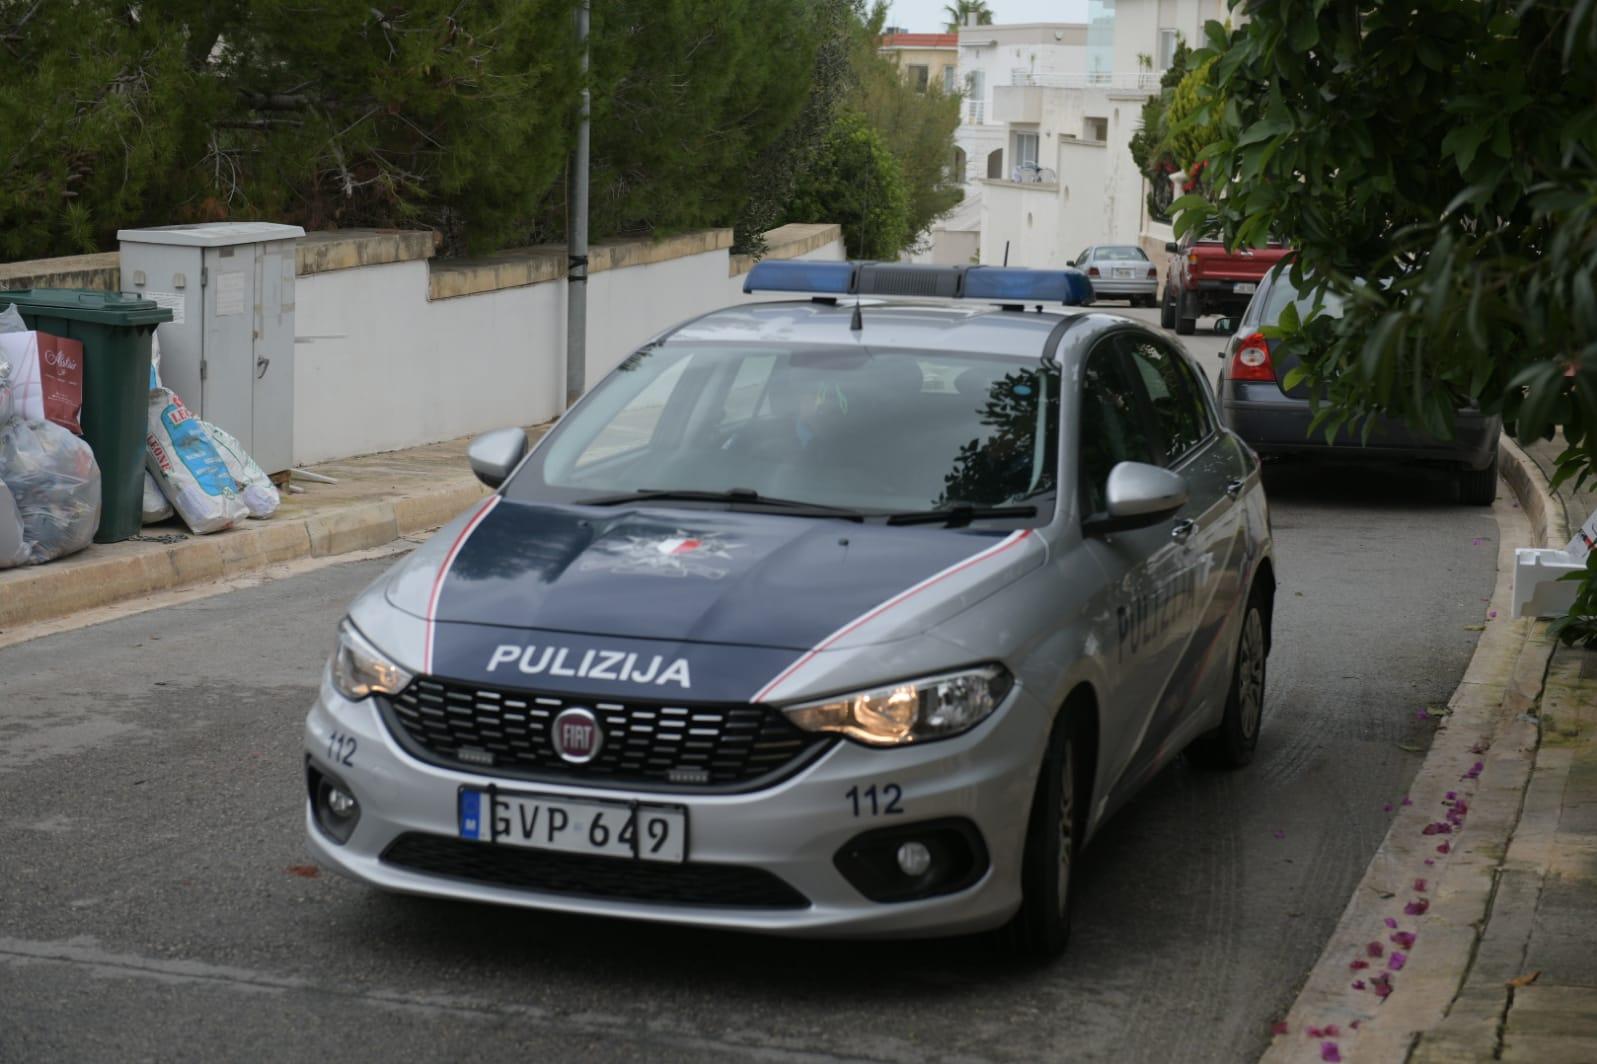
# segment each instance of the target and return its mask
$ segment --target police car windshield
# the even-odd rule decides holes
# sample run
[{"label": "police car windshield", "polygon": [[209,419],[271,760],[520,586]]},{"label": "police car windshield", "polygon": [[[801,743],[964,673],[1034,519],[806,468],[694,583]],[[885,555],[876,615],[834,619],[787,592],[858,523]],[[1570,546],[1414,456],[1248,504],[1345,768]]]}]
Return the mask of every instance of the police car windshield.
[{"label": "police car windshield", "polygon": [[662,491],[755,492],[764,496],[876,514],[1040,500],[1055,489],[1058,457],[1059,380],[1057,370],[1038,361],[963,353],[764,344],[683,344],[656,345],[636,353],[554,428],[552,436],[505,489],[512,500],[573,502],[607,492]]}]

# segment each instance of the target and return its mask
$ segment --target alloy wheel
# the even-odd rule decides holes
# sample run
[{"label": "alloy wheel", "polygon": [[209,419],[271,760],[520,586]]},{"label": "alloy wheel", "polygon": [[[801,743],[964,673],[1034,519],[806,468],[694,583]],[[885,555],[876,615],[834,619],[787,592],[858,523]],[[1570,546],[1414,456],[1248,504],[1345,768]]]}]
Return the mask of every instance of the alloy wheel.
[{"label": "alloy wheel", "polygon": [[1241,729],[1244,737],[1251,740],[1257,734],[1262,714],[1265,677],[1265,658],[1262,616],[1257,608],[1251,608],[1246,615],[1237,662],[1237,696],[1239,701]]}]

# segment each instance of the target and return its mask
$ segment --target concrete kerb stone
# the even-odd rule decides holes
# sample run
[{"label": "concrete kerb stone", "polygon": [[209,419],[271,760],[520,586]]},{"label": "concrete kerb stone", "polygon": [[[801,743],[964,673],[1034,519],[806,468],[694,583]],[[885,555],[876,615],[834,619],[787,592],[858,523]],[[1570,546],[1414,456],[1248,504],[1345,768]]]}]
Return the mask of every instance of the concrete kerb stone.
[{"label": "concrete kerb stone", "polygon": [[435,489],[403,495],[395,499],[314,512],[295,519],[253,522],[217,535],[191,538],[143,553],[87,559],[75,565],[73,559],[9,573],[0,598],[0,631],[162,591],[205,583],[300,558],[333,556],[378,546],[445,523],[487,492],[476,480],[460,476],[439,484]]},{"label": "concrete kerb stone", "polygon": [[[1510,618],[1514,544],[1563,545],[1563,518],[1534,463],[1506,438],[1502,472],[1518,501],[1517,508],[1498,504],[1499,544],[1498,575],[1481,638],[1407,798],[1353,894],[1332,935],[1262,1060],[1271,1064],[1323,1061],[1407,1061],[1420,1035],[1450,1018],[1458,1040],[1429,1060],[1455,1060],[1465,1044],[1493,1046],[1502,1020],[1503,996],[1462,995],[1499,882],[1499,871],[1518,820],[1538,745],[1533,711],[1554,646],[1544,622]],[[1399,934],[1415,936],[1407,950],[1394,941]],[[1374,991],[1379,979],[1391,989],[1384,998]],[[1393,950],[1405,956],[1394,970]]]}]

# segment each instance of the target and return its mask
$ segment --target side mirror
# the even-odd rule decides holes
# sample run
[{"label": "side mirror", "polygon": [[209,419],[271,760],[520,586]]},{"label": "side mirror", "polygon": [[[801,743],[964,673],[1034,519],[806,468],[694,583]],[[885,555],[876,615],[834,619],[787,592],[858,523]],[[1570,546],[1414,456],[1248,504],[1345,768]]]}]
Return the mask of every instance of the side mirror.
[{"label": "side mirror", "polygon": [[1237,330],[1240,323],[1240,319],[1231,317],[1219,317],[1214,324],[1214,330],[1216,334],[1223,335],[1233,335]]},{"label": "side mirror", "polygon": [[468,447],[468,460],[474,475],[488,487],[498,489],[527,451],[527,439],[525,431],[519,428],[507,428],[490,432],[473,439]]},{"label": "side mirror", "polygon": [[1172,254],[1179,253],[1179,245],[1175,242],[1167,242],[1165,245],[1165,251]]},{"label": "side mirror", "polygon": [[1067,260],[1066,265],[1068,267],[1074,267],[1077,265],[1075,260]]},{"label": "side mirror", "polygon": [[1084,531],[1090,535],[1099,535],[1151,526],[1171,517],[1185,505],[1189,494],[1185,478],[1164,468],[1143,463],[1120,462],[1112,469],[1107,482],[1107,512],[1090,516],[1084,523]]}]

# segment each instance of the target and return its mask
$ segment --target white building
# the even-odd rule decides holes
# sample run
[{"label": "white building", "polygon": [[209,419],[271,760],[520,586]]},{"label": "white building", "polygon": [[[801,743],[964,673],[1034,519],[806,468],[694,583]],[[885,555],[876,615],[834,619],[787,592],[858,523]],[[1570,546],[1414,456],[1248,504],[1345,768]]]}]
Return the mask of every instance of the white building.
[{"label": "white building", "polygon": [[[1020,266],[1059,267],[1093,243],[1143,243],[1156,263],[1163,264],[1162,246],[1169,228],[1147,219],[1145,182],[1130,157],[1129,140],[1139,127],[1142,103],[1155,91],[1180,39],[1201,47],[1206,19],[1226,20],[1225,0],[1089,0],[1089,22],[1070,69],[1012,66],[981,100],[981,133],[966,134],[966,152],[1004,149],[1003,164],[980,178],[979,261],[994,264],[1004,261]],[[961,30],[961,64],[965,63],[967,36],[993,27],[968,27]],[[978,100],[974,93],[967,103],[967,118]]]}]

